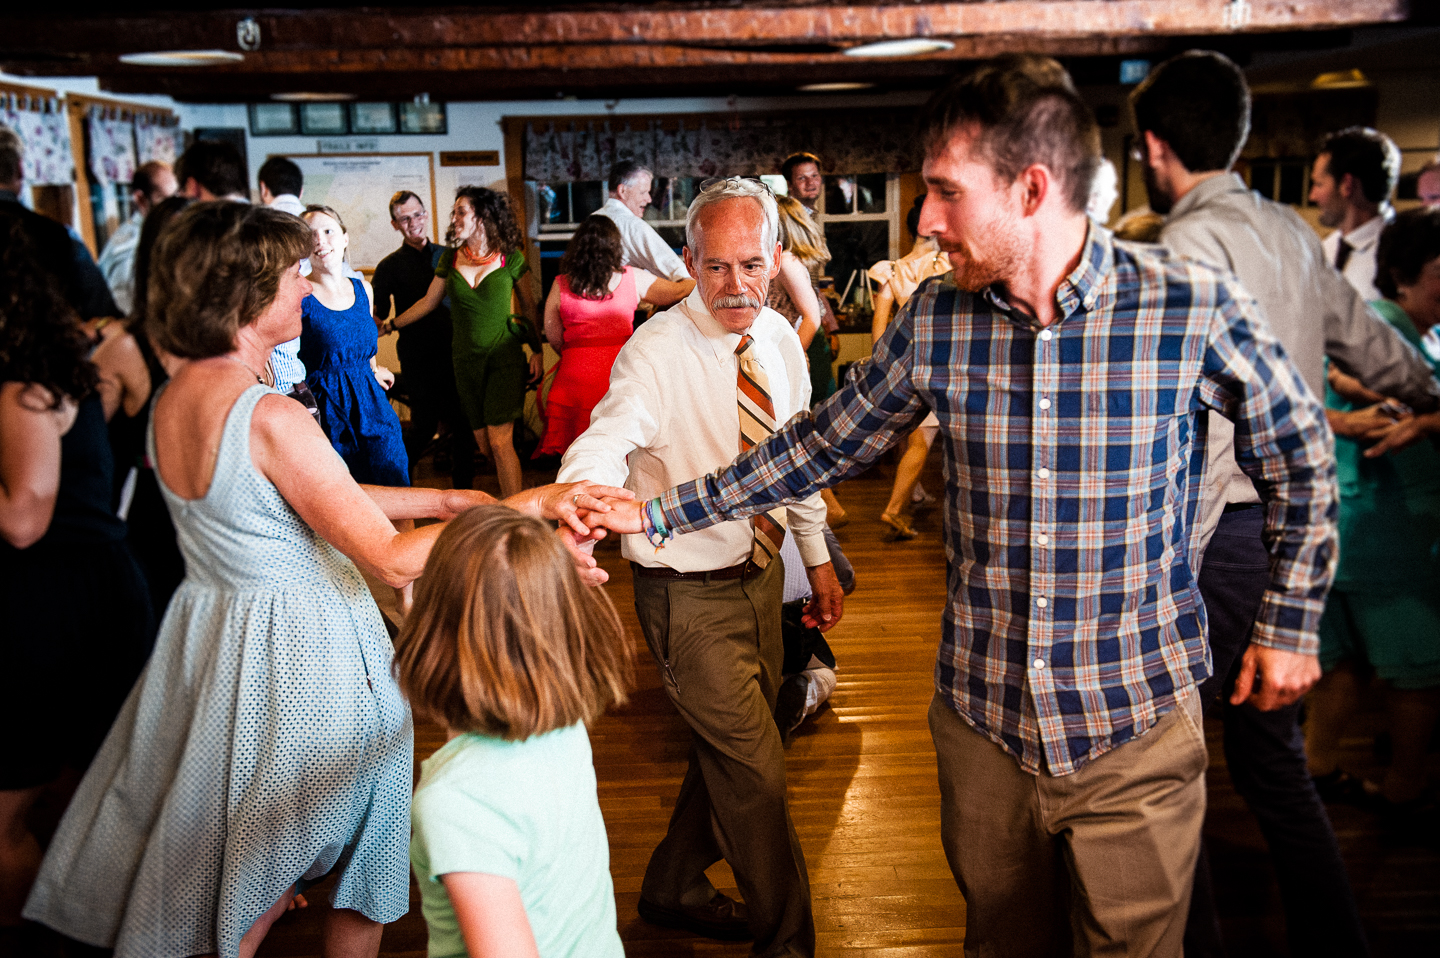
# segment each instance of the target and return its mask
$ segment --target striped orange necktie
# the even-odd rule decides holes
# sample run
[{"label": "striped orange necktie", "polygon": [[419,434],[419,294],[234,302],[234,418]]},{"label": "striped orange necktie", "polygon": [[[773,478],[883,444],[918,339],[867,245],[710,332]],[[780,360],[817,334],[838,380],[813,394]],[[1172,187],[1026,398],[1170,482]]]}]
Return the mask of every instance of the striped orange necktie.
[{"label": "striped orange necktie", "polygon": [[[735,351],[739,361],[737,382],[740,434],[740,451],[745,451],[762,442],[774,432],[776,424],[768,377],[754,356],[752,336],[743,333]],[[758,568],[765,569],[779,552],[785,536],[786,510],[781,507],[752,517],[751,521],[754,532],[751,560]]]}]

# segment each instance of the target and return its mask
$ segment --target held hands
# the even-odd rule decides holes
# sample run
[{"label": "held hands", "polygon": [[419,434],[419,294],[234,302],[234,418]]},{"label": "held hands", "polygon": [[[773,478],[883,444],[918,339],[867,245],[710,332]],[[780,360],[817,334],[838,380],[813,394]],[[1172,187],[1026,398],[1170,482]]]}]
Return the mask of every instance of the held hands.
[{"label": "held hands", "polygon": [[517,496],[506,499],[506,503],[522,511],[545,518],[559,521],[558,535],[571,553],[583,581],[589,585],[600,585],[608,580],[608,573],[599,568],[593,556],[594,544],[607,533],[597,523],[615,507],[633,504],[633,494],[630,490],[583,481],[569,484],[553,484],[526,491]]},{"label": "held hands", "polygon": [[1364,451],[1365,458],[1377,458],[1388,453],[1402,450],[1422,440],[1440,434],[1440,412],[1418,416],[1414,416],[1393,422],[1389,426],[1380,428],[1365,438],[1374,438],[1378,441]]},{"label": "held hands", "polygon": [[1234,690],[1229,700],[1232,705],[1239,705],[1248,701],[1261,711],[1272,711],[1295,702],[1320,679],[1322,672],[1317,655],[1307,655],[1251,644],[1244,653]]}]

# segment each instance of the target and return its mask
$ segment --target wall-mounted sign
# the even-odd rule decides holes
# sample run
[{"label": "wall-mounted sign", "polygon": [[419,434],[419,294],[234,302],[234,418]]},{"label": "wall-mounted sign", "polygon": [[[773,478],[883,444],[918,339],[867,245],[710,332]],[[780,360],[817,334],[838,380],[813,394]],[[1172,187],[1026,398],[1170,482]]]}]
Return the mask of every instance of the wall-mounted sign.
[{"label": "wall-mounted sign", "polygon": [[318,140],[316,152],[320,154],[363,153],[380,152],[380,142],[378,138],[323,138]]},{"label": "wall-mounted sign", "polygon": [[482,151],[446,151],[440,153],[440,166],[445,167],[470,166],[500,166],[499,152],[494,150],[484,150]]}]

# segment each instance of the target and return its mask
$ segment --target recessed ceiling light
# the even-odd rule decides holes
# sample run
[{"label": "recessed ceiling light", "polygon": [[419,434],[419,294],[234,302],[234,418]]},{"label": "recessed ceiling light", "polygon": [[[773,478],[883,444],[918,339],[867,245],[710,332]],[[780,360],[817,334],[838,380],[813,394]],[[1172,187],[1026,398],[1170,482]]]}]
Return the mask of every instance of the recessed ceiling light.
[{"label": "recessed ceiling light", "polygon": [[119,57],[120,62],[130,65],[164,67],[194,67],[209,66],[243,61],[243,54],[219,50],[173,50],[140,53],[124,54]]},{"label": "recessed ceiling light", "polygon": [[871,43],[845,49],[844,54],[849,56],[878,58],[914,56],[954,49],[954,42],[930,38],[910,38]]},{"label": "recessed ceiling light", "polygon": [[293,92],[272,94],[270,99],[281,102],[344,102],[356,99],[356,95],[351,93],[329,92]]},{"label": "recessed ceiling light", "polygon": [[1349,70],[1321,73],[1312,80],[1311,86],[1317,88],[1340,88],[1369,86],[1369,80],[1360,69],[1351,69]]},{"label": "recessed ceiling light", "polygon": [[801,86],[797,89],[802,92],[834,92],[849,91],[874,88],[876,84],[872,82],[820,82]]}]

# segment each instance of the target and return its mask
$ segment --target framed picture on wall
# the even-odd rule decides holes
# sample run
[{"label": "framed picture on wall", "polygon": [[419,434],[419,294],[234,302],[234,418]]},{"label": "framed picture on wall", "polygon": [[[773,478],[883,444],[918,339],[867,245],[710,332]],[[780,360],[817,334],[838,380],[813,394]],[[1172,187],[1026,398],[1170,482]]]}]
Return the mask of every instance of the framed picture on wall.
[{"label": "framed picture on wall", "polygon": [[350,129],[353,134],[394,134],[397,130],[397,125],[395,104],[387,102],[350,103]]},{"label": "framed picture on wall", "polygon": [[341,135],[348,132],[346,103],[320,102],[318,103],[303,103],[299,105],[301,131],[307,135]]},{"label": "framed picture on wall", "polygon": [[410,134],[431,134],[442,135],[446,133],[446,113],[444,104],[427,102],[419,103],[402,101],[399,105],[399,118],[400,132]]},{"label": "framed picture on wall", "polygon": [[299,133],[299,129],[295,106],[289,103],[262,103],[249,105],[249,123],[251,136],[262,136],[293,135]]}]

